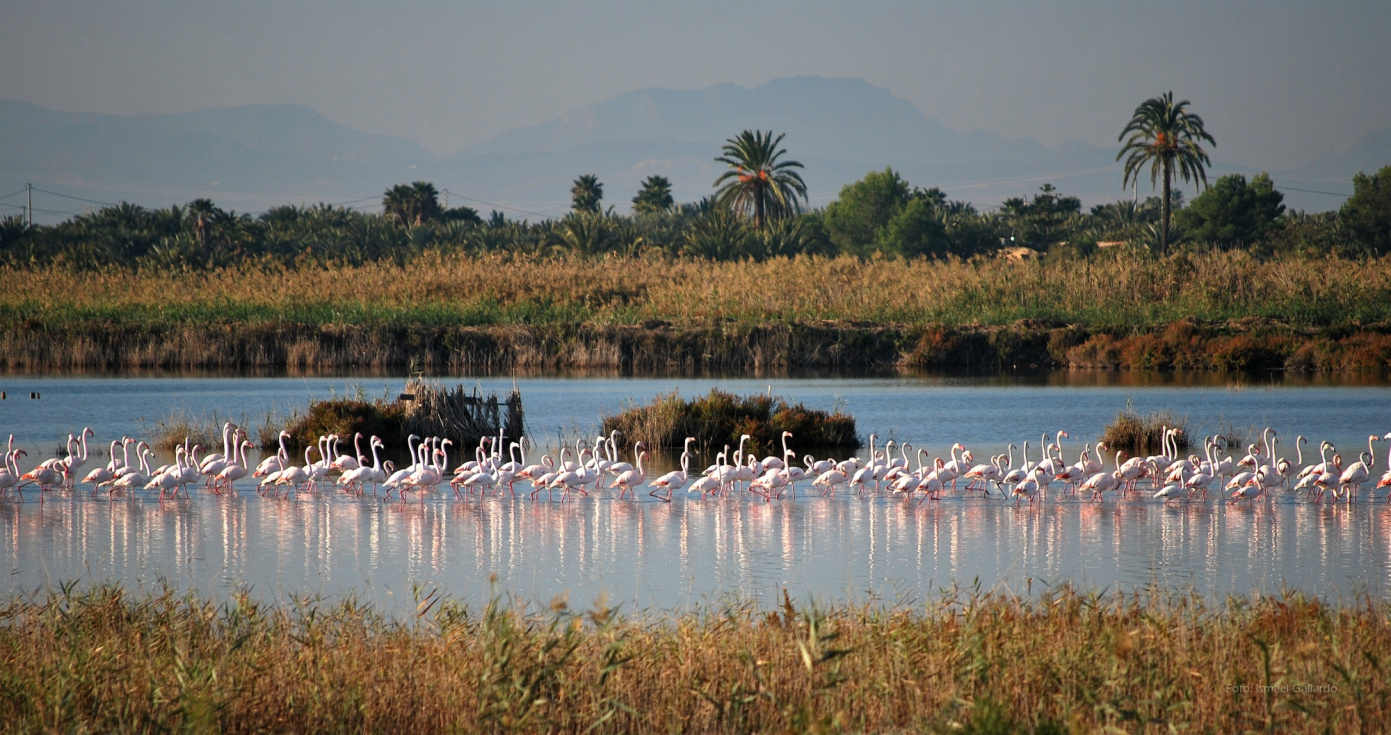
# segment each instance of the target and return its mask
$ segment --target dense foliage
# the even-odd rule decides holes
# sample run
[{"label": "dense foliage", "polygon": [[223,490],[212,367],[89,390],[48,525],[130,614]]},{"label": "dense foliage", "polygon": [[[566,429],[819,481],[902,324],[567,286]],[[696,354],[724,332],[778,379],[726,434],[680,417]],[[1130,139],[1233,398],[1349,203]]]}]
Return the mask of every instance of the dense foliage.
[{"label": "dense foliage", "polygon": [[[644,442],[648,447],[665,448],[682,447],[687,437],[694,437],[700,449],[717,452],[722,444],[731,448],[740,446],[761,456],[773,454],[780,449],[783,432],[791,432],[798,447],[858,449],[861,443],[855,432],[854,418],[839,411],[829,412],[807,408],[800,403],[790,405],[784,397],[768,395],[739,396],[713,388],[709,394],[687,401],[674,392],[657,396],[645,405],[630,407],[616,415],[604,416],[602,424],[603,433],[618,431],[628,440]],[[730,457],[731,464],[740,460]],[[747,436],[746,444],[740,440]]]},{"label": "dense foliage", "polygon": [[[980,212],[934,188],[915,187],[890,168],[843,187],[839,197],[823,209],[771,219],[762,227],[711,199],[677,206],[669,204],[669,183],[657,177],[639,193],[640,211],[628,216],[589,209],[538,222],[508,220],[496,212],[486,221],[469,207],[442,208],[428,181],[388,189],[381,215],[330,205],[276,207],[256,217],[222,209],[205,199],[157,210],[126,203],[77,216],[54,226],[26,227],[18,216],[0,221],[0,264],[22,268],[54,264],[83,271],[116,267],[209,269],[254,262],[273,262],[287,267],[409,262],[422,253],[605,256],[647,254],[717,260],[763,259],[799,255],[918,258],[985,255],[1018,245],[1043,253],[1084,255],[1101,243],[1123,243],[1134,253],[1159,249],[1161,200],[1122,201],[1083,210],[1078,200],[1046,184],[1031,198],[1008,199],[999,212]],[[1311,214],[1286,211],[1268,176],[1226,176],[1177,212],[1172,239],[1180,250],[1245,248],[1257,254],[1354,257],[1385,252],[1391,243],[1391,168],[1355,177],[1356,194],[1337,212]]]}]

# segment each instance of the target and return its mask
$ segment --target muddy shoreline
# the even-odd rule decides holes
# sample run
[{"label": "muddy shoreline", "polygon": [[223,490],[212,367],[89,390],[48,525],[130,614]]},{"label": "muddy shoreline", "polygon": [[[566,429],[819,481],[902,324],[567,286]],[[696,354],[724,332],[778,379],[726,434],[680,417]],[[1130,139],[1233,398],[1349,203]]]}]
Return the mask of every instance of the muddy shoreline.
[{"label": "muddy shoreline", "polygon": [[754,326],[732,322],[686,327],[655,321],[637,325],[573,325],[458,327],[347,326],[276,323],[160,324],[11,325],[0,332],[0,367],[11,371],[247,369],[336,370],[405,368],[431,372],[493,372],[511,370],[616,370],[628,372],[761,372],[812,369],[863,371],[890,369],[961,370],[1056,369],[1070,368],[1175,371],[1391,372],[1391,325],[1298,328],[1268,320],[1252,319],[1217,324],[1188,319],[1144,329],[1099,328],[1025,320],[1006,326],[950,325],[885,325],[857,322],[788,323]]}]

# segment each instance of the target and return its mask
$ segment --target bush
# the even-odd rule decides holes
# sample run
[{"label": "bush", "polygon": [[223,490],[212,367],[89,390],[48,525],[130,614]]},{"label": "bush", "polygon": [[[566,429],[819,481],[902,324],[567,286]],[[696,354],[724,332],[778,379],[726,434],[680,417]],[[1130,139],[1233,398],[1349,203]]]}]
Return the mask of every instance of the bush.
[{"label": "bush", "polygon": [[830,413],[805,407],[801,404],[789,404],[784,398],[765,395],[741,397],[715,389],[705,396],[685,402],[676,392],[655,396],[646,406],[633,406],[619,414],[603,417],[603,433],[619,431],[625,438],[643,442],[652,448],[673,448],[683,446],[686,437],[695,437],[702,447],[718,447],[723,444],[738,445],[741,435],[748,434],[752,438],[745,446],[747,451],[768,452],[780,446],[782,431],[790,431],[798,445],[822,448],[858,448],[861,443],[855,432],[855,419],[837,410]]},{"label": "bush", "polygon": [[1122,449],[1131,456],[1146,456],[1163,450],[1163,433],[1166,428],[1178,428],[1182,430],[1176,437],[1178,452],[1183,453],[1188,447],[1186,427],[1188,421],[1167,411],[1141,416],[1127,403],[1126,408],[1119,412],[1116,418],[1105,427],[1100,441],[1105,443],[1111,452]]}]

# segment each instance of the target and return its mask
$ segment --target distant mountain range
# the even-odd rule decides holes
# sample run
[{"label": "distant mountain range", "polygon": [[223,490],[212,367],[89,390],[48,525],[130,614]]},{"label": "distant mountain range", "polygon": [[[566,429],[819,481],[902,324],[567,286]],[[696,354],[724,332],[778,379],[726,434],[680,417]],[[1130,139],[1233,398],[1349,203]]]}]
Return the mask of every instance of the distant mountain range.
[{"label": "distant mountain range", "polygon": [[[568,208],[570,183],[581,173],[596,173],[605,186],[605,204],[624,212],[643,178],[654,173],[670,178],[677,201],[693,201],[708,194],[721,166],[714,161],[724,140],[749,127],[784,132],[788,157],[802,162],[813,206],[830,202],[843,185],[890,165],[916,186],[941,186],[950,198],[971,201],[988,210],[1008,196],[1027,196],[1047,181],[1090,204],[1124,197],[1114,150],[1074,142],[1051,148],[1029,139],[1011,141],[987,132],[954,132],[887,91],[860,80],[796,76],[750,89],[729,83],[696,90],[642,89],[575,110],[548,122],[511,130],[450,157],[435,156],[409,139],[358,132],[300,105],[266,105],[129,117],[48,110],[28,103],[0,100],[0,196],[33,182],[39,221],[53,221],[98,202],[125,200],[157,207],[205,196],[226,207],[255,212],[283,203],[354,202],[370,208],[392,184],[425,179],[452,193],[450,202],[532,219],[561,216]],[[1278,187],[1349,193],[1351,175],[1391,163],[1391,129],[1372,132],[1350,150],[1322,158],[1294,172],[1272,172]],[[1287,204],[1310,210],[1336,208],[1339,197],[1286,190]],[[0,213],[15,213],[23,197],[0,198]],[[1210,173],[1255,172],[1216,161]],[[63,200],[47,190],[80,198]]]}]

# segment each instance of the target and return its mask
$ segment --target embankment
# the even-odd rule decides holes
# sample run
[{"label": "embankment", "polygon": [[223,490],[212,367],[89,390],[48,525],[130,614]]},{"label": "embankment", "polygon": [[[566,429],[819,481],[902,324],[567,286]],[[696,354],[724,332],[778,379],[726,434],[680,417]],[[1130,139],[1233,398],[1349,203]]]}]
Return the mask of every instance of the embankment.
[{"label": "embankment", "polygon": [[25,323],[0,330],[0,366],[11,371],[258,368],[312,370],[409,368],[438,372],[593,369],[645,372],[776,372],[799,369],[952,369],[1077,368],[1220,371],[1391,372],[1391,326],[1301,328],[1266,319],[1255,318],[1217,323],[1186,319],[1148,328],[1091,327],[1025,319],[1006,326],[954,325],[889,325],[854,322],[786,323],[756,326],[730,320],[684,327],[656,320],[634,325],[438,326],[298,324],[279,322],[197,324]]}]

